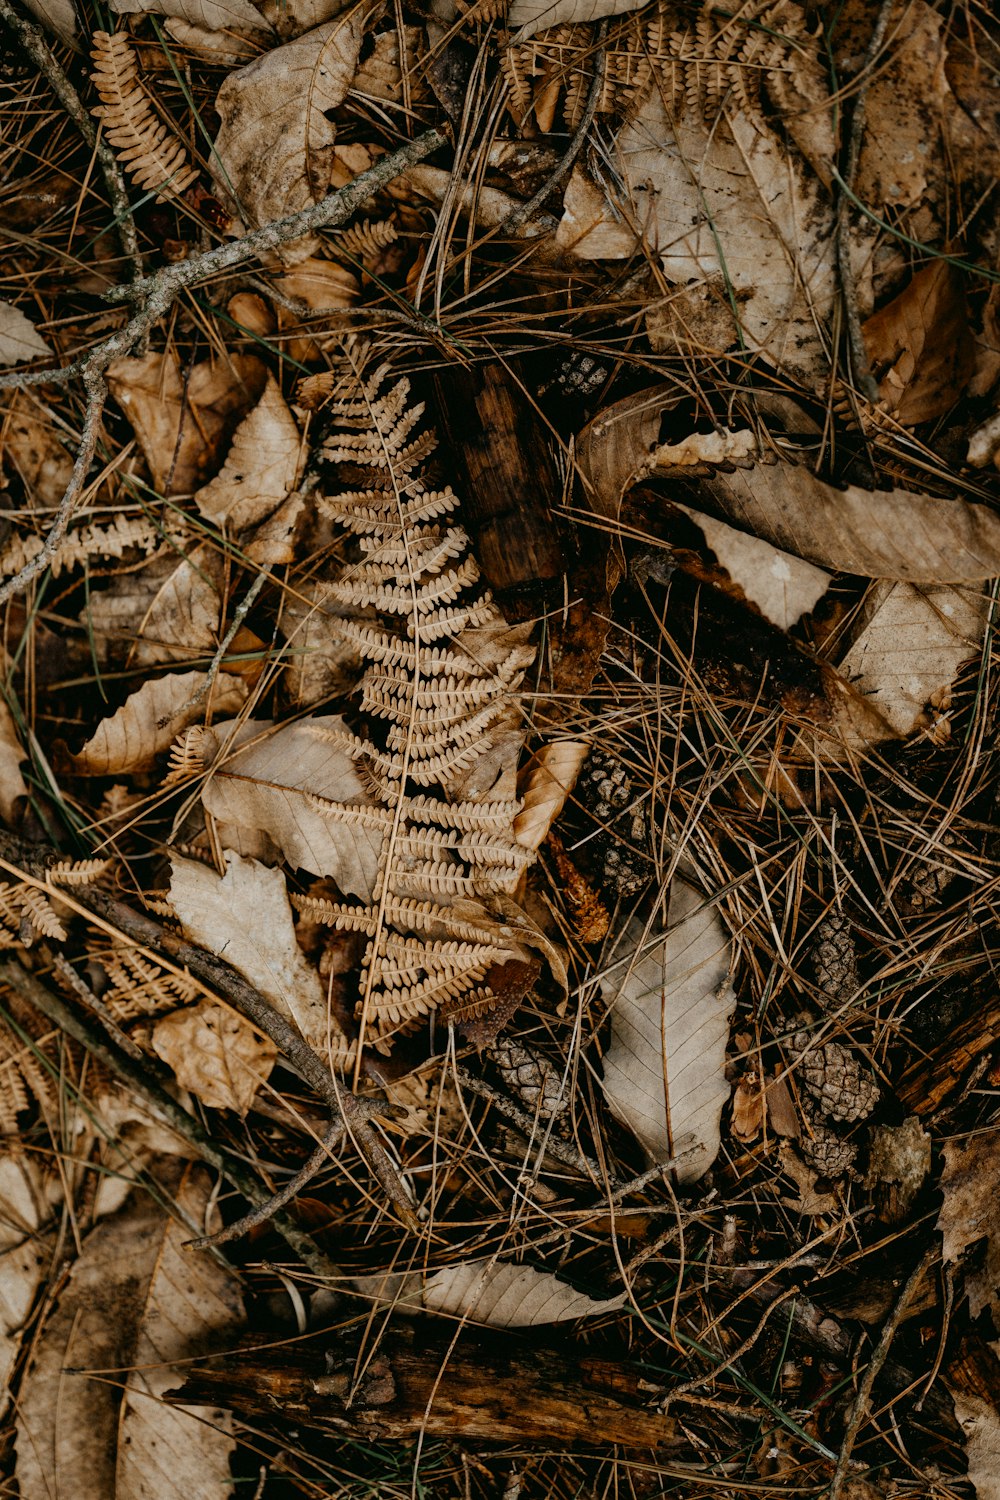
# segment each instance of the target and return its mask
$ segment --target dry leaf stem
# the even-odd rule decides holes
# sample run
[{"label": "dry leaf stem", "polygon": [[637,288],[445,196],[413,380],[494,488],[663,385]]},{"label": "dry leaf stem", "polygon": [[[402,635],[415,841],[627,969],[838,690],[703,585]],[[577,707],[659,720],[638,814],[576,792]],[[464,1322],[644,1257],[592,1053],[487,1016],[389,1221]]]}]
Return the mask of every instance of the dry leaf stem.
[{"label": "dry leaf stem", "polygon": [[861,1427],[867,1415],[873,1386],[887,1360],[893,1339],[926,1272],[941,1252],[935,1238],[928,1246],[903,1287],[879,1338],[852,1404],[834,1474],[829,1491],[829,1500],[840,1500],[851,1464],[851,1456]]},{"label": "dry leaf stem", "polygon": [[866,116],[866,103],[874,65],[884,41],[895,0],[882,0],[863,62],[852,108],[843,177],[837,177],[838,188],[835,227],[836,256],[851,359],[852,376],[855,384],[874,406],[880,399],[878,384],[873,378],[863,335],[855,285],[850,259],[850,225],[848,215],[859,161]]},{"label": "dry leaf stem", "polygon": [[42,30],[29,20],[18,14],[8,0],[0,0],[0,21],[20,44],[24,52],[48,83],[85,142],[95,153],[103,175],[124,255],[132,263],[133,275],[137,281],[142,275],[143,263],[125,180],[115,153],[99,135],[74,86],[54,56]]},{"label": "dry leaf stem", "polygon": [[[244,1198],[258,1206],[269,1205],[272,1200],[256,1179],[243,1165],[220,1150],[200,1122],[181,1107],[161,1085],[150,1077],[151,1065],[149,1058],[139,1062],[82,1021],[61,997],[50,990],[16,959],[4,958],[0,960],[0,979],[141,1095],[196,1152],[203,1160],[221,1173]],[[295,1255],[317,1275],[331,1279],[339,1275],[339,1269],[290,1218],[279,1211],[272,1214],[275,1228]]]}]

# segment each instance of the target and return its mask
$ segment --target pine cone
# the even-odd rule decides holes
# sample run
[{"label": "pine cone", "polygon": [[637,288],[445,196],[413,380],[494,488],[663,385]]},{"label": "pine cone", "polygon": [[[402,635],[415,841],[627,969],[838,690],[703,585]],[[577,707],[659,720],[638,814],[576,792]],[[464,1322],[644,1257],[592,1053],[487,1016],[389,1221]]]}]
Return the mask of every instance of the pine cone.
[{"label": "pine cone", "polygon": [[521,1101],[528,1110],[547,1120],[564,1111],[568,1102],[562,1091],[562,1075],[549,1058],[502,1036],[491,1050],[491,1055],[506,1085]]},{"label": "pine cone", "polygon": [[792,1039],[791,1052],[802,1059],[799,1077],[816,1102],[819,1113],[833,1120],[852,1122],[867,1118],[875,1108],[880,1096],[879,1088],[873,1077],[861,1065],[848,1049],[835,1042],[828,1042],[819,1046],[811,1045],[809,1033],[801,1030]]},{"label": "pine cone", "polygon": [[941,905],[948,888],[960,873],[957,867],[947,861],[940,851],[955,847],[959,841],[951,831],[945,831],[937,841],[935,847],[917,867],[912,875],[902,883],[897,894],[897,905],[902,914],[908,916],[918,916]]},{"label": "pine cone", "polygon": [[824,1003],[827,1008],[833,1008],[847,1001],[858,993],[859,981],[855,947],[850,923],[843,915],[832,911],[820,922],[811,955],[817,985],[827,998]]},{"label": "pine cone", "polygon": [[818,1119],[809,1119],[810,1134],[800,1140],[799,1149],[804,1161],[823,1177],[831,1179],[841,1176],[852,1167],[857,1157],[857,1148],[851,1142],[842,1140],[830,1126]]},{"label": "pine cone", "polygon": [[577,781],[576,795],[603,830],[592,841],[593,858],[602,883],[615,897],[630,900],[640,893],[650,881],[655,870],[648,852],[650,835],[645,801],[637,801],[641,793],[629,771],[613,753],[594,747]]}]

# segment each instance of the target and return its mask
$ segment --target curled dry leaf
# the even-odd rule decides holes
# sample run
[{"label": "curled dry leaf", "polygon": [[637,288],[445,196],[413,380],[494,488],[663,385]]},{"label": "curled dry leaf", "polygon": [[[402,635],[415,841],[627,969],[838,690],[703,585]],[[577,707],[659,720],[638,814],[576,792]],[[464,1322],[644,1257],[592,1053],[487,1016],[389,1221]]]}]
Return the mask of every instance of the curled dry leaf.
[{"label": "curled dry leaf", "polygon": [[23,311],[7,302],[0,302],[0,366],[15,365],[38,359],[51,357],[53,351]]},{"label": "curled dry leaf", "polygon": [[249,0],[110,0],[110,9],[115,14],[144,14],[152,12],[180,20],[209,32],[230,31],[272,31],[272,26]]},{"label": "curled dry leaf", "polygon": [[701,481],[701,488],[729,520],[780,548],[830,570],[914,583],[977,582],[1000,575],[1000,516],[985,506],[961,500],[946,500],[907,490],[868,491],[852,485],[841,490],[815,477],[802,465],[764,462],[726,474],[713,474]]},{"label": "curled dry leaf", "polygon": [[291,866],[334,878],[342,893],[370,901],[381,847],[381,834],[376,830],[334,820],[315,810],[311,797],[362,807],[372,805],[348,752],[317,734],[314,730],[347,731],[340,716],[318,716],[305,723],[276,726],[269,721],[248,721],[245,725],[220,724],[205,732],[201,750],[206,760],[217,757],[202,794],[206,810],[223,822],[263,830],[274,840]]},{"label": "curled dry leaf", "polygon": [[154,1495],[157,1500],[227,1500],[233,1491],[229,1459],[234,1446],[228,1416],[213,1408],[176,1406],[162,1398],[184,1378],[180,1363],[231,1344],[243,1320],[238,1280],[214,1255],[185,1253],[182,1242],[213,1224],[211,1175],[170,1158],[156,1163],[154,1176],[179,1217],[173,1218],[149,1196],[133,1194],[126,1206],[92,1232],[38,1335],[18,1403],[16,1476],[22,1500],[50,1500],[54,1494],[72,1495],[75,1500],[137,1500]]},{"label": "curled dry leaf", "polygon": [[658,446],[663,416],[680,401],[675,387],[664,383],[618,401],[607,407],[578,434],[575,445],[575,461],[588,503],[599,514],[617,520],[622,497],[631,486],[653,471],[653,451]]},{"label": "curled dry leaf", "polygon": [[240,678],[222,673],[216,675],[207,695],[196,697],[209,681],[207,672],[193,671],[150,679],[128,699],[116,713],[102,721],[92,737],[72,759],[77,774],[103,776],[149,769],[182,730],[203,717],[208,703],[219,713],[235,712],[247,697],[247,684]]},{"label": "curled dry leaf", "polygon": [[198,862],[171,857],[170,901],[191,941],[223,957],[271,1001],[275,1008],[293,1022],[312,1047],[321,1053],[327,1052],[329,1035],[328,1010],[323,983],[298,946],[283,872],[227,851],[225,876],[220,878],[215,871]]},{"label": "curled dry leaf", "polygon": [[292,504],[286,504],[295,486],[301,455],[301,440],[296,423],[273,377],[269,373],[259,401],[238,426],[221,472],[195,493],[195,501],[202,515],[240,540],[251,559],[260,563],[285,563],[292,560],[290,541],[303,500],[296,495]]},{"label": "curled dry leaf", "polygon": [[234,1110],[242,1116],[251,1105],[260,1087],[270,1076],[278,1051],[270,1039],[256,1032],[243,1017],[221,1004],[205,1000],[195,1005],[182,1008],[158,1019],[152,1030],[152,1046],[158,1057],[170,1067],[180,1085],[209,1107]]},{"label": "curled dry leaf", "polygon": [[14,720],[5,700],[0,696],[0,814],[9,826],[13,826],[22,800],[29,796],[29,790],[21,771],[21,764],[26,758]]},{"label": "curled dry leaf", "polygon": [[590,750],[589,742],[576,740],[551,741],[543,746],[530,758],[518,777],[518,793],[523,806],[513,821],[514,837],[521,847],[538,850],[562,809],[576,782],[577,776]]},{"label": "curled dry leaf", "polygon": [[973,371],[975,356],[962,280],[957,269],[944,260],[937,260],[916,272],[902,292],[865,322],[862,335],[873,370],[879,377],[880,394],[902,426],[912,426],[933,419],[952,409]]},{"label": "curled dry leaf", "polygon": [[525,1266],[473,1261],[445,1268],[426,1276],[416,1271],[354,1278],[353,1285],[364,1295],[371,1296],[378,1306],[392,1306],[405,1313],[425,1310],[456,1319],[498,1328],[529,1327],[613,1313],[628,1305],[627,1293],[599,1301],[579,1292],[553,1274]]},{"label": "curled dry leaf", "polygon": [[224,361],[199,363],[183,374],[177,355],[150,353],[141,358],[121,358],[109,365],[107,380],[110,391],[130,421],[150,471],[154,487],[163,496],[193,493],[219,465],[223,446],[249,408],[259,399],[266,381],[266,368],[255,356],[233,355]]},{"label": "curled dry leaf", "polygon": [[602,984],[602,992],[611,1005],[612,1042],[603,1059],[604,1092],[613,1113],[636,1135],[654,1162],[685,1153],[676,1170],[681,1183],[695,1183],[709,1169],[719,1149],[721,1113],[730,1093],[725,1077],[725,1052],[734,997],[730,982],[731,946],[719,915],[694,886],[678,876],[671,885],[667,929],[649,942],[641,923],[633,923],[624,941],[629,951],[617,960]]},{"label": "curled dry leaf", "polygon": [[946,710],[950,703],[952,685],[960,666],[980,651],[989,612],[989,599],[978,590],[947,585],[918,587],[910,583],[881,581],[872,584],[863,606],[848,649],[839,662],[839,673],[864,695],[898,735],[907,736],[930,723],[925,709]]},{"label": "curled dry leaf", "polygon": [[[294,213],[323,197],[329,189],[336,128],[330,116],[344,101],[356,70],[368,7],[359,5],[227,76],[215,101],[221,124],[212,153],[217,192],[251,228]],[[304,240],[299,247],[308,255],[310,244]]]}]

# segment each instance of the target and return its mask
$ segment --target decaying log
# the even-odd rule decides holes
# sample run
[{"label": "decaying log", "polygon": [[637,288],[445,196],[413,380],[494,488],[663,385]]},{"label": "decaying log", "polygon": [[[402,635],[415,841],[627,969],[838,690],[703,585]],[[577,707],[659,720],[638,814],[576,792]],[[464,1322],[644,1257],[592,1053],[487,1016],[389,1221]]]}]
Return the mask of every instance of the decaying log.
[{"label": "decaying log", "polygon": [[224,1360],[215,1359],[189,1367],[186,1385],[170,1399],[231,1407],[243,1419],[278,1420],[345,1437],[405,1441],[426,1433],[461,1441],[525,1442],[602,1448],[613,1445],[678,1453],[684,1444],[677,1422],[653,1409],[657,1395],[643,1385],[641,1368],[581,1351],[533,1348],[513,1333],[490,1337],[466,1330],[455,1340],[452,1324],[437,1332],[422,1321],[382,1339],[373,1358],[357,1360],[340,1330],[303,1343],[242,1351]]}]

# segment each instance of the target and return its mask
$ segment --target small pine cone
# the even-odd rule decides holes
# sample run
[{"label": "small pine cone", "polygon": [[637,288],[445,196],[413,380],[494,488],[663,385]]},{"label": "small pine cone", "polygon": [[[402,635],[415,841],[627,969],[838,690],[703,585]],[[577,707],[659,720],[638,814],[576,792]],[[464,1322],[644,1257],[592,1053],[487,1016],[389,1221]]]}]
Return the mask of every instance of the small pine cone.
[{"label": "small pine cone", "polygon": [[595,944],[603,941],[607,934],[610,922],[609,912],[589,881],[578,869],[566,853],[564,846],[556,834],[550,832],[545,843],[553,854],[568,912],[579,937],[585,944]]},{"label": "small pine cone", "polygon": [[857,1149],[851,1142],[842,1140],[830,1126],[818,1119],[808,1121],[810,1133],[800,1140],[799,1149],[804,1161],[823,1177],[831,1179],[842,1176],[853,1166],[857,1156]]},{"label": "small pine cone", "polygon": [[940,851],[955,847],[958,841],[955,835],[946,830],[937,841],[935,848],[916,868],[913,874],[902,883],[897,895],[897,905],[904,916],[918,916],[941,905],[947,889],[956,878],[960,871]]},{"label": "small pine cone", "polygon": [[551,1119],[564,1111],[568,1102],[562,1094],[562,1074],[547,1057],[502,1036],[491,1049],[491,1055],[506,1085],[521,1101],[528,1110],[544,1119]]},{"label": "small pine cone", "polygon": [[858,993],[859,981],[854,941],[849,921],[841,914],[832,912],[820,922],[811,955],[817,985],[826,997],[825,1006],[832,1008],[849,1000]]},{"label": "small pine cone", "polygon": [[649,854],[650,835],[645,802],[637,802],[639,792],[630,773],[617,756],[595,747],[591,752],[577,782],[576,794],[583,805],[602,829],[591,845],[602,884],[618,898],[630,901],[644,889],[653,876],[654,866]]},{"label": "small pine cone", "polygon": [[801,1081],[816,1102],[819,1113],[835,1121],[852,1122],[867,1118],[875,1108],[880,1096],[879,1087],[871,1074],[865,1071],[851,1052],[836,1042],[828,1042],[819,1046],[811,1046],[809,1033],[800,1030],[791,1040],[792,1053],[802,1058]]}]

